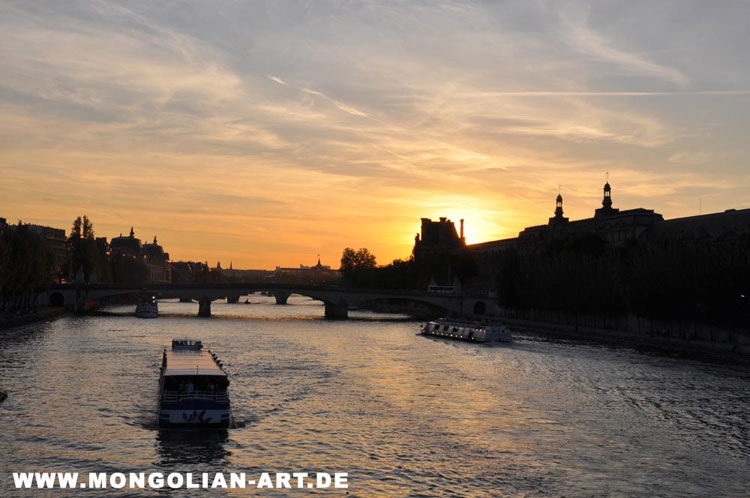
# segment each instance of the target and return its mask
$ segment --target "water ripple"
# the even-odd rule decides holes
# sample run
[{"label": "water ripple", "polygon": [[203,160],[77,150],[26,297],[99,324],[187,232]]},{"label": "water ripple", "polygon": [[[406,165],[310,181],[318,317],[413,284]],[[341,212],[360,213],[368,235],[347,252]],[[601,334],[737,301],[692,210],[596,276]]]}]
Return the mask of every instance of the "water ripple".
[{"label": "water ripple", "polygon": [[[88,317],[70,317],[10,332],[0,348],[0,377],[9,397],[0,407],[0,446],[11,449],[0,456],[0,476],[18,470],[132,471],[169,470],[190,471],[344,471],[350,473],[350,496],[461,496],[742,495],[750,484],[750,374],[743,368],[698,362],[573,341],[553,341],[527,333],[509,345],[487,347],[416,336],[417,324],[397,316],[381,321],[377,315],[357,311],[355,320],[332,322],[322,320],[323,308],[308,299],[292,297],[289,306],[275,306],[270,298],[253,296],[254,305],[246,306],[214,303],[212,320],[196,320],[197,303],[161,302],[162,316],[156,320],[137,320],[129,307],[117,307]],[[174,336],[197,336],[220,356],[230,374],[234,421],[229,430],[199,432],[157,429],[155,422],[158,371],[161,349]],[[12,494],[6,478],[1,479],[0,496]]]}]

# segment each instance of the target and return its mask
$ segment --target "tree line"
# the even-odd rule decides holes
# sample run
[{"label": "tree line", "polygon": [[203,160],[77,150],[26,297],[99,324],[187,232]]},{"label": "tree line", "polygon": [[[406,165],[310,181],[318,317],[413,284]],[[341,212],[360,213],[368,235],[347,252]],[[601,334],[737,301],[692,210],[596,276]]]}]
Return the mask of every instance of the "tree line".
[{"label": "tree line", "polygon": [[555,240],[542,249],[529,254],[521,254],[517,249],[508,249],[499,255],[495,263],[498,269],[496,281],[500,304],[506,308],[519,310],[530,309],[590,313],[618,314],[629,313],[656,319],[676,320],[685,319],[730,326],[750,326],[750,257],[750,238],[725,244],[662,238],[631,241],[622,246],[613,246],[594,233]]},{"label": "tree line", "polygon": [[480,263],[472,251],[466,250],[421,255],[378,267],[374,256],[366,249],[346,248],[342,254],[341,269],[346,286],[408,290],[426,290],[430,281],[437,279],[439,284],[450,285],[456,278],[465,289],[493,274],[494,278],[489,287],[497,291],[498,305],[510,310],[539,310],[613,315],[630,313],[649,318],[667,320],[695,320],[718,325],[750,327],[750,235],[741,240],[715,241],[651,237],[628,241],[623,245],[612,245],[595,232],[557,238],[522,252],[515,248],[504,249],[492,261]]},{"label": "tree line", "polygon": [[356,250],[347,247],[343,250],[340,269],[346,285],[365,288],[400,289],[410,289],[415,288],[417,279],[416,268],[413,258],[406,260],[397,259],[385,266],[379,267],[375,257],[366,247]]},{"label": "tree line", "polygon": [[[131,284],[136,285],[149,283],[149,271],[145,262],[140,256],[135,258],[119,253],[114,253],[103,239],[96,240],[92,222],[85,215],[74,220],[69,238],[70,258],[71,266],[63,275],[69,280],[82,279],[86,282]],[[220,271],[210,269],[207,264],[190,264],[186,275],[176,272],[175,277],[172,281],[176,283],[214,283],[233,280],[222,275]]]},{"label": "tree line", "polygon": [[378,266],[374,255],[366,248],[355,250],[351,248],[345,248],[342,254],[341,263],[341,271],[346,285],[365,288],[399,290],[426,290],[429,284],[436,280],[445,284],[452,284],[455,278],[460,282],[467,282],[477,275],[478,267],[473,257],[468,251],[439,254],[421,255],[417,257],[413,254],[407,259],[396,259],[384,266]]},{"label": "tree line", "polygon": [[138,257],[134,258],[119,254],[112,254],[109,247],[104,239],[96,240],[93,224],[85,215],[77,217],[74,221],[68,239],[70,264],[63,273],[64,277],[70,281],[81,280],[85,282],[110,283],[141,284],[147,283],[149,274],[148,269],[144,261]]},{"label": "tree line", "polygon": [[36,291],[48,284],[54,272],[52,255],[45,249],[43,239],[27,225],[19,221],[16,226],[5,226],[0,233],[0,314],[7,315],[31,311],[35,306]]}]

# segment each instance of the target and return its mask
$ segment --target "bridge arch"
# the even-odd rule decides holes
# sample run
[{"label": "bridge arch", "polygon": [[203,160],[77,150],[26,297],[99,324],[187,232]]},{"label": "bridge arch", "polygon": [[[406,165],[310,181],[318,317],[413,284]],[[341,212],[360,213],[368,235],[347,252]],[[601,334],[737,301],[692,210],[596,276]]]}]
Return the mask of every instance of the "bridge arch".
[{"label": "bridge arch", "polygon": [[65,305],[65,300],[63,294],[60,292],[53,292],[49,297],[49,305],[52,306],[56,307],[60,307]]},{"label": "bridge arch", "polygon": [[476,315],[482,315],[486,314],[487,308],[486,303],[483,301],[476,301],[473,306],[473,314]]},{"label": "bridge arch", "polygon": [[[448,313],[457,313],[461,311],[460,301],[442,302],[447,300],[435,300],[434,296],[404,295],[380,295],[377,291],[360,293],[355,292],[342,295],[342,290],[330,291],[317,291],[300,289],[292,291],[296,294],[308,297],[323,303],[325,307],[325,317],[331,319],[344,319],[348,317],[348,310],[350,306],[361,306],[365,304],[382,304],[400,306],[403,312],[414,314],[418,316],[426,314],[431,316]],[[410,304],[417,305],[421,307],[408,310]]]}]

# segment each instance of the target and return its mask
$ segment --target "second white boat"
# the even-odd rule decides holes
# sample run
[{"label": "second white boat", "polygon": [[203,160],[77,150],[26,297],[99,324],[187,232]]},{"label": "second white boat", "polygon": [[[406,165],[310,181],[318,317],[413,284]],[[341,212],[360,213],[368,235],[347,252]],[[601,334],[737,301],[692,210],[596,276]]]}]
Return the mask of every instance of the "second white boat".
[{"label": "second white boat", "polygon": [[465,322],[453,321],[446,319],[439,319],[427,323],[423,326],[422,333],[425,335],[453,339],[484,343],[489,342],[512,342],[512,337],[510,330],[502,324],[485,324]]}]

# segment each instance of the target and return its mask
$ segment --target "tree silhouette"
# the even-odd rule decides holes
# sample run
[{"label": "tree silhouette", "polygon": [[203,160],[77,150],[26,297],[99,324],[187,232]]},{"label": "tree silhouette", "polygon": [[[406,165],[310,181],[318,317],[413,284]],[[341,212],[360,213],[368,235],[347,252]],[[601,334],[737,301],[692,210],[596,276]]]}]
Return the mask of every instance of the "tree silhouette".
[{"label": "tree silhouette", "polygon": [[49,282],[53,267],[51,254],[45,249],[43,239],[26,225],[19,221],[17,226],[0,231],[0,311],[4,315],[30,311],[35,307],[35,292],[45,287]]},{"label": "tree silhouette", "polygon": [[88,282],[99,258],[99,250],[96,243],[93,225],[86,215],[78,217],[74,220],[69,238],[72,275],[70,277],[75,278],[80,268],[83,274],[84,281]]}]

